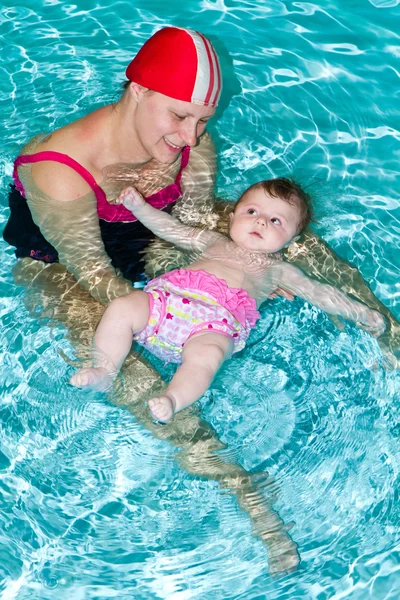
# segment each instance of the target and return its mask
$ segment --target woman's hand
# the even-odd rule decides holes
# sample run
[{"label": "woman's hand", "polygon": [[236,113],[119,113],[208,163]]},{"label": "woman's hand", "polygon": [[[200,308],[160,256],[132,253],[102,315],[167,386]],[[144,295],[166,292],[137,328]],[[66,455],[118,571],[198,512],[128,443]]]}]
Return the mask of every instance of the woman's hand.
[{"label": "woman's hand", "polygon": [[129,210],[133,213],[135,213],[135,209],[139,208],[145,204],[145,200],[141,193],[137,189],[133,187],[128,187],[124,189],[116,200],[116,204],[122,204]]},{"label": "woman's hand", "polygon": [[294,294],[289,291],[286,290],[279,287],[277,289],[268,296],[271,300],[279,296],[281,296],[288,300],[293,301],[295,296],[294,295]]}]

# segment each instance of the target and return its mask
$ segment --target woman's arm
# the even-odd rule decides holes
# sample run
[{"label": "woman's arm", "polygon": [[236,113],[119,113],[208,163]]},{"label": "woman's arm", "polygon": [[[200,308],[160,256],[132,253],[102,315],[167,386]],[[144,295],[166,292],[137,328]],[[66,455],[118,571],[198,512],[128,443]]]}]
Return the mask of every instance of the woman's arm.
[{"label": "woman's arm", "polygon": [[282,263],[276,267],[279,271],[279,281],[281,286],[323,310],[329,314],[336,315],[355,322],[360,322],[372,334],[378,336],[384,332],[385,328],[385,322],[382,316],[376,311],[369,308],[364,304],[350,298],[331,285],[318,282],[308,277],[299,268],[287,263]]},{"label": "woman's arm", "polygon": [[[182,223],[210,230],[216,229],[219,216],[214,203],[214,190],[217,165],[215,146],[209,133],[205,132],[200,138],[197,146],[191,149],[189,162],[182,175],[181,185],[183,194],[174,207],[172,214]],[[196,258],[190,252],[181,250],[169,242],[157,238],[147,247],[145,255],[145,269],[148,276],[152,278],[167,271],[187,265]]]},{"label": "woman's arm", "polygon": [[190,225],[200,226],[202,225],[208,229],[213,229],[212,224],[216,224],[216,216],[214,210],[215,199],[214,196],[214,191],[217,168],[217,161],[216,150],[210,134],[206,132],[200,137],[198,145],[191,149],[190,154],[189,162],[182,174],[181,186],[183,194],[177,203],[173,211],[173,215],[183,223]]},{"label": "woman's arm", "polygon": [[345,293],[361,301],[370,308],[378,311],[387,318],[389,325],[388,330],[385,334],[386,342],[392,349],[400,346],[400,325],[387,307],[377,299],[357,269],[342,259],[317,236],[308,229],[303,235],[300,241],[290,245],[286,252],[286,260],[299,267],[313,278],[340,288]]},{"label": "woman's arm", "polygon": [[[56,200],[38,187],[32,177],[25,171],[23,181],[26,192],[28,204],[34,221],[38,226],[44,236],[56,249],[59,255],[59,260],[78,281],[82,288],[88,290],[95,300],[106,304],[116,297],[130,293],[133,289],[129,282],[117,275],[105,250],[100,231],[96,199],[93,193],[87,193],[80,197],[70,200]],[[64,198],[73,196],[72,186],[68,187],[68,180],[64,188],[62,178],[65,174],[66,167],[60,165],[63,169],[58,171],[59,164],[50,169],[53,177],[59,177],[57,185],[59,194],[64,194]],[[20,176],[25,168],[20,168]],[[51,163],[47,163],[47,170]]]}]

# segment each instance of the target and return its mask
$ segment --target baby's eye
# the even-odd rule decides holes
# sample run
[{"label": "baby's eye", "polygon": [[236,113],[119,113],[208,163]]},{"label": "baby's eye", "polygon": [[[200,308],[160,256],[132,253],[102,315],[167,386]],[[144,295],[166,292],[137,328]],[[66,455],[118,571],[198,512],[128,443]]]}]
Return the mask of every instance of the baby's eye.
[{"label": "baby's eye", "polygon": [[275,225],[281,225],[281,221],[277,218],[271,218],[271,222]]},{"label": "baby's eye", "polygon": [[185,116],[184,116],[174,113],[174,116],[177,120],[182,121],[185,119]]},{"label": "baby's eye", "polygon": [[256,210],[253,208],[249,208],[247,211],[247,213],[251,215],[256,214]]}]

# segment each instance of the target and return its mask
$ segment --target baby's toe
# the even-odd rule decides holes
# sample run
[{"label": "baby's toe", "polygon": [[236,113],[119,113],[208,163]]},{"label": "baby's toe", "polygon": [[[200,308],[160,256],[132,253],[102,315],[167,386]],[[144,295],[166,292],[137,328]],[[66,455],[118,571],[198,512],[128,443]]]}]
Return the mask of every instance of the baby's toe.
[{"label": "baby's toe", "polygon": [[89,378],[87,373],[83,371],[79,371],[70,378],[70,383],[75,386],[78,387],[86,386],[89,382]]},{"label": "baby's toe", "polygon": [[167,412],[164,406],[160,405],[156,405],[153,409],[151,409],[152,414],[158,419],[162,420],[167,416]]}]

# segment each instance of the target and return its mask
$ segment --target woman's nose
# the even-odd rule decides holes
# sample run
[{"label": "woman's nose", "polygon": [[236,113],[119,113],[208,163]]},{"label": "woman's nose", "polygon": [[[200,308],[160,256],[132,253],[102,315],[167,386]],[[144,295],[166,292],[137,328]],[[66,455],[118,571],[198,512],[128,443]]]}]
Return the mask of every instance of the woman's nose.
[{"label": "woman's nose", "polygon": [[185,123],[180,132],[180,135],[185,144],[190,146],[192,147],[196,145],[197,141],[197,124],[193,123]]}]

